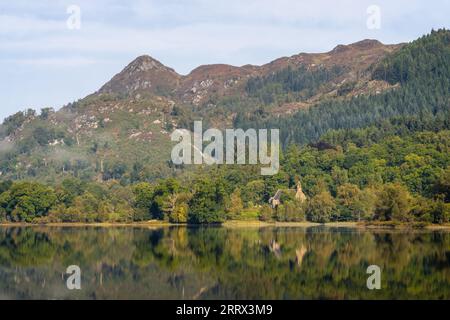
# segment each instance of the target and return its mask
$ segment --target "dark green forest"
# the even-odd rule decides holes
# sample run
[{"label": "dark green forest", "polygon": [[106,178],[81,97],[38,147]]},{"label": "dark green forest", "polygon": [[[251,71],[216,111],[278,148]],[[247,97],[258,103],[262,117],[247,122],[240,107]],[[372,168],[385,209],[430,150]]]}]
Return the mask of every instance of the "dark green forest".
[{"label": "dark green forest", "polygon": [[[387,92],[374,95],[353,97],[350,101],[334,99],[320,104],[313,108],[306,110],[299,111],[291,117],[269,118],[262,116],[257,112],[247,113],[244,109],[235,119],[235,127],[254,128],[282,128],[281,137],[284,146],[294,143],[306,144],[312,141],[316,141],[329,130],[363,128],[369,126],[383,127],[386,123],[397,127],[392,129],[391,134],[408,134],[414,131],[437,131],[448,128],[449,124],[450,72],[450,32],[446,30],[438,30],[407,45],[372,67],[372,79],[385,80],[391,83],[400,83],[400,87]],[[274,85],[279,80],[274,80]]]}]

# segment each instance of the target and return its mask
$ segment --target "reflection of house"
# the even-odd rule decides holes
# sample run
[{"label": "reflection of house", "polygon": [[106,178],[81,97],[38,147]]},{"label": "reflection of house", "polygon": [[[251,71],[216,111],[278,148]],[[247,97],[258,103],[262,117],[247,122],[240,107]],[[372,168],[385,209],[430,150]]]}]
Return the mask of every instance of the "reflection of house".
[{"label": "reflection of house", "polygon": [[277,240],[272,239],[270,243],[269,248],[270,252],[274,253],[274,255],[278,258],[282,257],[281,256],[281,248],[280,244],[275,241]]},{"label": "reflection of house", "polygon": [[273,207],[271,208],[275,208],[281,204],[281,197],[283,192],[288,193],[294,193],[295,191],[295,199],[301,203],[303,203],[306,199],[306,195],[303,193],[302,188],[300,181],[298,181],[296,189],[286,189],[282,190],[282,189],[277,190],[277,191],[274,196],[269,199],[269,204]]}]

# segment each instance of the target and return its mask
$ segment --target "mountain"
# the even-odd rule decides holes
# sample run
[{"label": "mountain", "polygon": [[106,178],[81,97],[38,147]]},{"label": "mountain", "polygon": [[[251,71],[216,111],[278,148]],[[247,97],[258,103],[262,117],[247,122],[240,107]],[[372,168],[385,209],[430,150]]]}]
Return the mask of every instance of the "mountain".
[{"label": "mountain", "polygon": [[308,71],[321,68],[330,69],[340,65],[345,71],[338,79],[350,81],[362,75],[367,67],[377,61],[386,54],[397,50],[402,45],[384,45],[376,40],[364,40],[353,44],[338,46],[328,53],[318,54],[308,54],[304,53],[289,57],[280,58],[267,64],[260,66],[248,65],[240,67],[223,64],[204,65],[196,68],[187,75],[183,76],[149,56],[144,55],[137,58],[115,76],[98,91],[99,94],[106,93],[129,95],[141,93],[150,93],[174,98],[177,102],[199,106],[208,102],[213,98],[222,97],[238,94],[245,94],[245,86],[249,78],[264,77],[288,68],[296,69],[303,65]]},{"label": "mountain", "polygon": [[[74,175],[83,179],[103,181],[114,179],[127,183],[144,180],[151,180],[176,174],[180,170],[169,163],[171,146],[170,133],[174,128],[190,128],[194,119],[202,119],[207,124],[219,127],[277,127],[282,129],[283,144],[316,142],[323,135],[338,129],[363,128],[385,121],[393,121],[399,117],[404,120],[411,116],[423,113],[433,126],[437,116],[441,127],[447,126],[443,112],[448,109],[448,91],[449,31],[441,30],[407,44],[385,45],[375,40],[365,40],[347,45],[339,45],[327,53],[302,53],[289,57],[280,58],[261,66],[247,65],[239,67],[221,64],[199,66],[186,75],[181,75],[150,56],[139,56],[96,92],[57,111],[46,109],[39,114],[32,110],[16,113],[3,122],[0,132],[0,174],[2,178],[22,179],[29,178],[52,183],[67,175]],[[431,85],[425,85],[416,74],[420,72]]]},{"label": "mountain", "polygon": [[177,87],[181,76],[177,74],[174,70],[165,66],[158,61],[147,55],[144,55],[137,58],[116,75],[99,90],[98,93],[103,93],[130,94],[141,91],[149,92],[153,94],[160,94],[166,92],[170,92]]}]

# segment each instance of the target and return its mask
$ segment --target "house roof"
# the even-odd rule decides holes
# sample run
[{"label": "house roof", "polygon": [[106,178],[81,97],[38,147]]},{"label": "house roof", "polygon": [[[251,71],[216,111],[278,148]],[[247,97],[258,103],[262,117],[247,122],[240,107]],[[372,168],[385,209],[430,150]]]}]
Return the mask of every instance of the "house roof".
[{"label": "house roof", "polygon": [[273,198],[272,196],[272,200],[280,200],[282,192],[282,190],[278,190],[274,196]]}]

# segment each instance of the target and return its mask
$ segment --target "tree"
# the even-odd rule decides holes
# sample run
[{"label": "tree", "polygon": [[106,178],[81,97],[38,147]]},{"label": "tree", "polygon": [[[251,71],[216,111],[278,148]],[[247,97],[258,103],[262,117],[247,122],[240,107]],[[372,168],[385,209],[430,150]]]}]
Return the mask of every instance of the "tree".
[{"label": "tree", "polygon": [[294,222],[298,222],[305,221],[306,206],[306,202],[301,202],[294,200],[296,201],[290,201],[285,204],[286,208],[286,217],[287,221]]},{"label": "tree", "polygon": [[26,110],[28,111],[22,112],[23,111],[18,112],[13,115],[8,117],[4,120],[3,124],[6,128],[6,134],[8,135],[12,134],[15,130],[21,127],[27,120],[28,119],[33,118],[35,115],[35,111],[31,109]]},{"label": "tree", "polygon": [[152,217],[156,219],[168,220],[171,212],[174,208],[176,199],[176,194],[180,189],[180,182],[172,178],[171,178],[160,181],[154,189],[153,196],[150,209]]},{"label": "tree", "polygon": [[56,191],[58,199],[58,202],[63,203],[68,206],[72,204],[75,197],[79,196],[83,194],[86,187],[86,183],[76,178],[65,178],[59,187],[57,187]]},{"label": "tree", "polygon": [[134,220],[138,221],[147,220],[151,219],[151,214],[150,210],[151,208],[154,195],[154,189],[151,184],[142,182],[134,186],[133,191],[135,198],[135,215]]},{"label": "tree", "polygon": [[56,134],[54,129],[42,126],[39,126],[34,129],[33,133],[33,137],[37,143],[41,146],[44,146],[48,144],[48,143],[56,138]]},{"label": "tree", "polygon": [[19,182],[13,184],[9,190],[0,195],[0,207],[2,207],[7,218],[9,220],[17,222],[31,222],[38,218],[46,216],[51,208],[56,204],[57,198],[54,190],[51,188],[35,182]]},{"label": "tree", "polygon": [[334,199],[328,191],[324,191],[311,198],[308,204],[307,213],[307,217],[309,221],[323,223],[329,222],[331,218],[333,212],[336,208],[336,205]]},{"label": "tree", "polygon": [[358,219],[369,220],[373,217],[377,198],[376,194],[372,188],[367,188],[362,190],[356,202],[354,207],[355,213]]},{"label": "tree", "polygon": [[218,223],[223,221],[225,214],[225,200],[226,196],[223,185],[223,182],[219,180],[214,181],[208,178],[202,178],[195,183],[193,196],[189,204],[189,222],[197,224],[208,223]]},{"label": "tree", "polygon": [[0,207],[0,222],[3,222],[7,220],[7,214],[6,210],[2,207]]},{"label": "tree", "polygon": [[273,211],[271,207],[269,205],[265,204],[261,207],[261,208],[259,216],[259,220],[264,221],[269,221],[272,219],[273,215]]},{"label": "tree", "polygon": [[173,211],[170,215],[169,217],[169,221],[173,223],[186,223],[188,220],[188,214],[189,208],[187,204],[185,203],[180,204],[176,205]]},{"label": "tree", "polygon": [[323,177],[316,179],[316,183],[314,187],[312,188],[311,192],[313,195],[317,195],[323,193],[329,192],[328,187]]},{"label": "tree", "polygon": [[286,221],[286,209],[284,204],[280,204],[276,207],[275,212],[275,216],[277,221],[282,222]]},{"label": "tree", "polygon": [[446,202],[450,202],[450,167],[447,167],[445,171],[444,171],[436,182],[434,186],[434,193],[437,194],[441,194],[443,195]]},{"label": "tree", "polygon": [[6,180],[8,181],[4,181],[0,182],[0,194],[9,190],[13,184],[14,183],[10,180]]},{"label": "tree", "polygon": [[410,216],[409,214],[412,208],[412,198],[407,189],[403,185],[396,183],[389,183],[391,184],[384,185],[378,195],[378,199],[375,210],[375,219],[386,221],[390,221],[394,220],[401,221],[410,221]]},{"label": "tree", "polygon": [[437,224],[448,223],[450,220],[450,204],[443,201],[445,200],[441,199],[437,199],[433,204],[431,212],[431,217],[432,215],[433,220],[432,222]]},{"label": "tree", "polygon": [[243,208],[243,203],[241,197],[241,192],[239,188],[236,188],[234,192],[231,194],[230,199],[229,205],[227,209],[227,212],[231,218],[236,217],[242,212]]},{"label": "tree", "polygon": [[265,185],[263,180],[253,180],[248,183],[242,190],[242,194],[241,196],[244,203],[246,207],[253,205],[259,204],[263,202],[264,198]]},{"label": "tree", "polygon": [[49,107],[47,108],[42,108],[41,110],[40,117],[42,120],[46,120],[48,119],[50,115],[54,113],[54,109]]},{"label": "tree", "polygon": [[337,192],[337,201],[339,212],[339,220],[357,220],[366,219],[370,217],[373,212],[376,198],[375,194],[371,190],[367,189],[363,191],[359,189],[359,187],[353,184],[347,183],[343,185],[338,187]]}]

